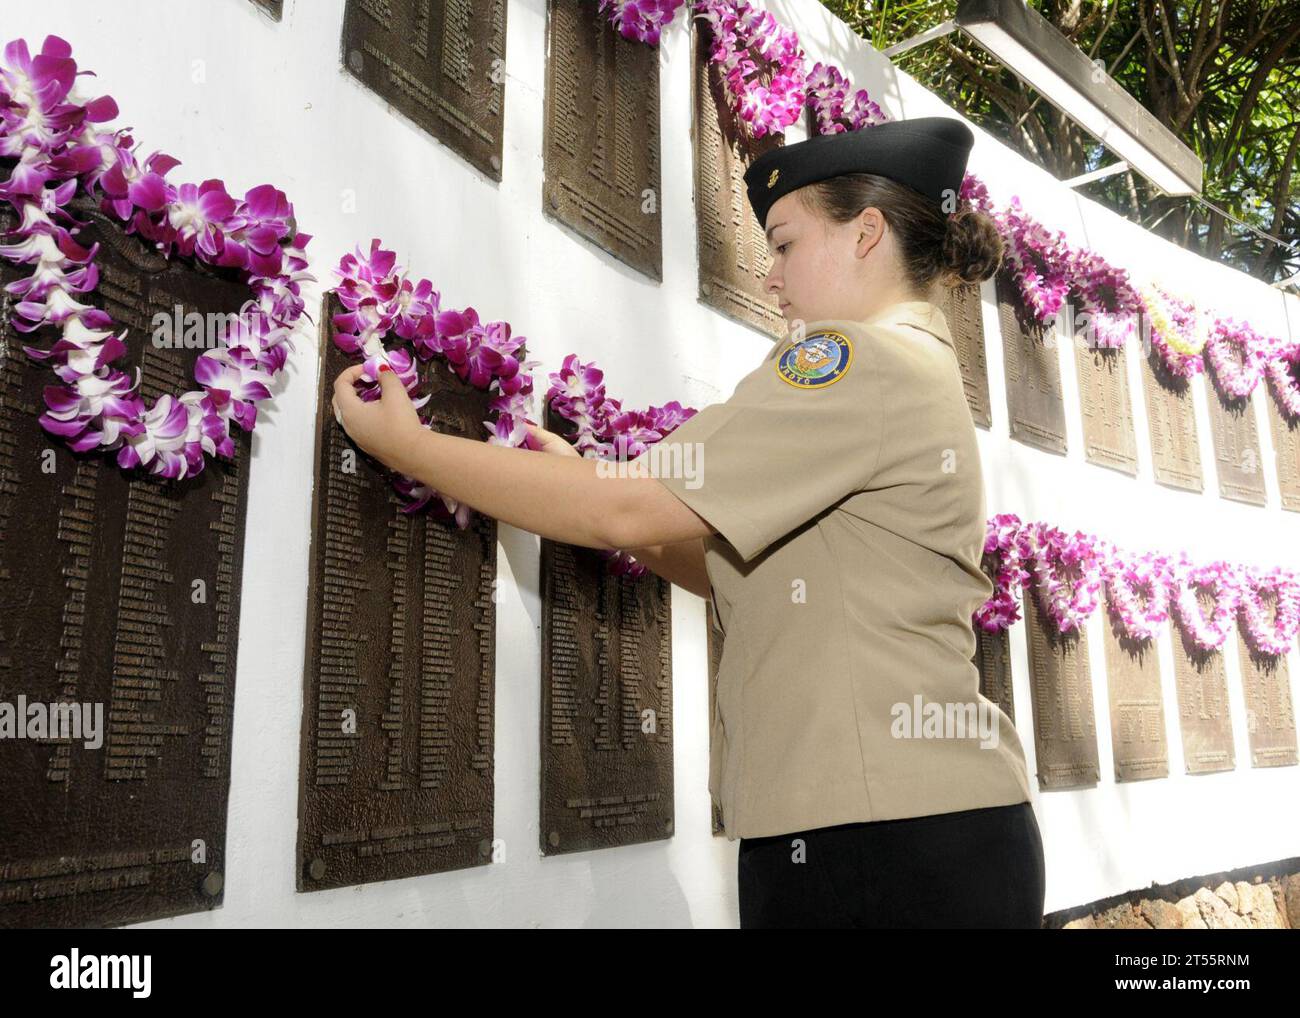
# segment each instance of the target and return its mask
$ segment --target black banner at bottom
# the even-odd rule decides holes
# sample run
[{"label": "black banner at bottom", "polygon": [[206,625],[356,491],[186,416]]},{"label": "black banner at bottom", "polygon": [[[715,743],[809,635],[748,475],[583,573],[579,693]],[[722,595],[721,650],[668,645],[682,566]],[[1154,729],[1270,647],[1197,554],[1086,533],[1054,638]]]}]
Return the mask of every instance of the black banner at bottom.
[{"label": "black banner at bottom", "polygon": [[[517,988],[525,967],[544,974],[550,962],[572,957],[573,945],[561,937],[548,944],[539,930],[218,930],[119,929],[81,932],[29,931],[0,934],[0,974],[7,1004],[118,1006],[243,1004],[279,985],[292,992],[298,1005],[320,1003],[335,1007],[391,1001],[395,986],[411,992],[447,971],[463,976],[465,964],[498,970]],[[1221,1008],[1244,1002],[1242,994],[1268,999],[1294,990],[1295,931],[1041,931],[939,931],[935,932],[869,931],[852,948],[866,948],[851,976],[863,998],[883,993],[901,1003],[914,994],[917,1003],[933,1004],[937,992],[949,999],[1003,1001],[1015,990],[1044,991],[1076,1002],[1162,994],[1183,1007],[1191,996],[1213,1002]],[[793,989],[832,974],[842,981],[844,956],[819,937],[799,944],[784,936],[772,944],[773,964],[744,969],[756,977],[746,989],[768,994],[777,981]],[[532,933],[528,950],[504,952],[467,933]],[[600,980],[615,988],[630,976],[622,966],[611,966]],[[702,955],[682,938],[684,968]],[[431,956],[444,963],[454,954],[457,968],[430,967]],[[457,935],[430,944],[431,931]],[[669,954],[678,946],[663,939],[658,947]],[[565,929],[556,931],[578,936],[587,931]]]}]

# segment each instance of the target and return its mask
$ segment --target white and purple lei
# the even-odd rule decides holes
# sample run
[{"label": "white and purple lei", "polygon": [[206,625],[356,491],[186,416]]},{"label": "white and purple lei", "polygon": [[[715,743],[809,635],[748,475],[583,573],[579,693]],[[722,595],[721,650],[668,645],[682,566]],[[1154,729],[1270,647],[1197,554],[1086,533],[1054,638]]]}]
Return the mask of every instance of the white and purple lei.
[{"label": "white and purple lei", "polygon": [[[270,184],[253,188],[240,200],[229,195],[220,179],[177,185],[164,179],[178,161],[158,151],[142,158],[125,128],[113,131],[99,127],[119,113],[110,96],[81,100],[73,88],[79,73],[67,42],[51,34],[34,57],[23,39],[8,43],[0,71],[0,158],[9,169],[0,197],[14,208],[19,223],[0,246],[0,255],[14,263],[34,266],[32,274],[5,287],[15,297],[13,327],[27,333],[49,325],[62,333],[49,349],[23,347],[32,358],[50,363],[61,384],[46,386],[40,424],[76,451],[115,451],[118,464],[175,480],[202,472],[206,455],[234,456],[231,422],[248,432],[255,426],[258,402],[271,398],[270,385],[292,348],[289,336],[304,311],[299,285],[310,280],[303,251],[310,237],[296,232],[291,203]],[[97,288],[96,245],[85,247],[75,238],[81,225],[67,209],[78,190],[98,201],[101,210],[169,258],[177,255],[243,273],[252,293],[230,331],[195,360],[194,377],[200,388],[176,396],[165,394],[150,408],[139,394],[140,369],[134,378],[112,366],[127,350],[109,315],[79,299]]]}]

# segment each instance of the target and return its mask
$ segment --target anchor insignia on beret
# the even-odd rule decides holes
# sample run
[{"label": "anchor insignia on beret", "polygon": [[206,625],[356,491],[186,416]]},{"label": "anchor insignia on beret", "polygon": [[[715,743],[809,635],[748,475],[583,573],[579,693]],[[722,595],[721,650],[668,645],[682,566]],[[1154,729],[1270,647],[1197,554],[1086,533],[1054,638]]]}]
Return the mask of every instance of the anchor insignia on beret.
[{"label": "anchor insignia on beret", "polygon": [[775,184],[779,175],[779,168],[774,168],[770,175],[767,182],[767,186],[770,190]]}]

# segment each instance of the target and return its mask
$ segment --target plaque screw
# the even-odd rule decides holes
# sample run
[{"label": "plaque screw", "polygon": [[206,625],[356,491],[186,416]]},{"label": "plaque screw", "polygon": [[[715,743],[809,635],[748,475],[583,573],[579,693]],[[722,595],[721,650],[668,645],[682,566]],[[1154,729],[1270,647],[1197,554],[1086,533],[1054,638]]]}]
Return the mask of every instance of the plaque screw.
[{"label": "plaque screw", "polygon": [[312,879],[319,881],[325,875],[326,869],[326,862],[322,859],[318,857],[312,860],[309,867],[309,874]]},{"label": "plaque screw", "polygon": [[667,819],[664,824],[664,828],[666,833],[672,833],[673,829],[674,823],[672,819]]},{"label": "plaque screw", "polygon": [[549,835],[549,843],[553,846],[558,846],[560,843],[560,836],[558,831],[552,831]]},{"label": "plaque screw", "polygon": [[706,282],[702,283],[700,288],[701,292],[704,296],[709,296],[711,293],[711,284]]},{"label": "plaque screw", "polygon": [[360,73],[363,68],[363,56],[360,50],[356,49],[351,49],[349,56],[349,65],[353,71]]},{"label": "plaque screw", "polygon": [[549,195],[549,203],[552,209],[558,209],[560,204],[558,196],[554,191],[551,191]]},{"label": "plaque screw", "polygon": [[209,897],[215,897],[220,894],[224,883],[222,874],[216,871],[208,873],[201,884],[203,893]]},{"label": "plaque screw", "polygon": [[485,858],[490,856],[492,847],[491,841],[488,839],[482,839],[479,843],[479,854]]},{"label": "plaque screw", "polygon": [[501,158],[494,154],[490,158],[490,163],[493,169],[499,172],[502,165]]}]

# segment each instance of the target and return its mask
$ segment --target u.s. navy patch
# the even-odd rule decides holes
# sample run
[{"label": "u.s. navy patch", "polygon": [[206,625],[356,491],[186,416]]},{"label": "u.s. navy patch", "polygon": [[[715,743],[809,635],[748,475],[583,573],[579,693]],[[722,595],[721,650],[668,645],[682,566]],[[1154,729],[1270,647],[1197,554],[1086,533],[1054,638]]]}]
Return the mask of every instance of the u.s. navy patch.
[{"label": "u.s. navy patch", "polygon": [[842,333],[831,331],[820,331],[806,337],[803,341],[792,346],[779,357],[776,363],[777,372],[787,383],[800,388],[820,388],[828,386],[842,378],[847,371],[853,359],[853,349],[850,339]]}]

